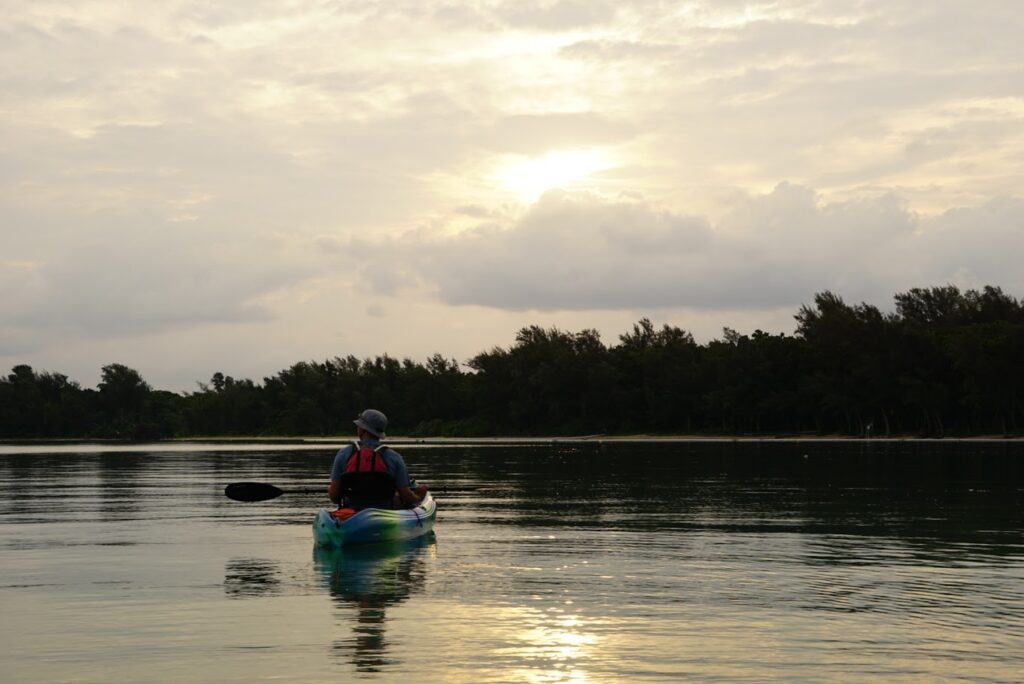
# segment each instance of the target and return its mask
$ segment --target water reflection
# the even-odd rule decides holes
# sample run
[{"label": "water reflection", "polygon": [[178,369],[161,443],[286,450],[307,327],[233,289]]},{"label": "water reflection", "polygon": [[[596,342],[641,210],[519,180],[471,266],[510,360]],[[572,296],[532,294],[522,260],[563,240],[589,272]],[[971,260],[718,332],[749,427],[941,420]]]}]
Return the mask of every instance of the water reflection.
[{"label": "water reflection", "polygon": [[[436,556],[433,537],[414,545],[311,554],[309,515],[324,503],[323,480],[331,452],[45,453],[0,453],[0,648],[4,681],[281,681],[332,682],[350,673],[371,680],[574,682],[657,681],[1020,681],[1024,663],[1024,444],[897,443],[629,444],[573,449],[551,447],[445,448],[412,453],[418,477],[437,485],[444,552]],[[249,506],[225,499],[223,485],[240,480],[268,481],[290,490],[312,490]]]},{"label": "water reflection", "polygon": [[[844,443],[742,443],[722,442],[682,444],[607,444],[565,449],[534,447],[474,454],[470,449],[457,471],[462,483],[445,497],[446,520],[465,509],[477,519],[518,529],[543,527],[641,534],[702,531],[842,535],[903,538],[929,552],[947,555],[969,542],[973,552],[1005,557],[1019,554],[1019,520],[1024,464],[1019,444]],[[450,473],[428,474],[436,480],[451,482]]]},{"label": "water reflection", "polygon": [[138,517],[144,499],[140,495],[140,480],[144,478],[150,465],[146,456],[138,453],[103,453],[97,459],[100,498],[99,513],[102,520],[126,520]]},{"label": "water reflection", "polygon": [[254,558],[233,558],[226,563],[224,586],[226,595],[233,598],[241,598],[273,595],[280,592],[281,584],[279,564],[273,561]]},{"label": "water reflection", "polygon": [[588,633],[587,624],[577,615],[554,616],[538,612],[530,618],[526,616],[536,611],[523,611],[526,615],[520,620],[526,628],[515,635],[515,644],[507,655],[516,663],[530,663],[530,667],[518,666],[515,679],[518,681],[537,682],[587,682],[592,680],[583,666],[593,657],[598,641],[594,634]]},{"label": "water reflection", "polygon": [[[386,636],[387,608],[403,602],[424,589],[426,572],[425,559],[436,554],[436,538],[432,532],[426,536],[410,541],[344,549],[314,549],[314,562],[316,571],[328,588],[338,610],[337,618],[340,626],[351,629],[352,636],[334,641],[333,649],[336,656],[352,663],[359,672],[376,672],[387,666],[400,662]],[[352,608],[356,611],[353,619]]]}]

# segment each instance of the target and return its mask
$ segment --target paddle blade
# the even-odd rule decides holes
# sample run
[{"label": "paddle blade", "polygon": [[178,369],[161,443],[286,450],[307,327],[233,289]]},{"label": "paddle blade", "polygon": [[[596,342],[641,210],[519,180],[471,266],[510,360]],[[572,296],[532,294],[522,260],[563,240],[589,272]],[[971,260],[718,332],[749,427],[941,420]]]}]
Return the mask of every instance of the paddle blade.
[{"label": "paddle blade", "polygon": [[225,489],[225,495],[229,498],[237,501],[248,502],[256,502],[269,500],[278,497],[286,492],[270,484],[253,482],[238,482],[229,484]]}]

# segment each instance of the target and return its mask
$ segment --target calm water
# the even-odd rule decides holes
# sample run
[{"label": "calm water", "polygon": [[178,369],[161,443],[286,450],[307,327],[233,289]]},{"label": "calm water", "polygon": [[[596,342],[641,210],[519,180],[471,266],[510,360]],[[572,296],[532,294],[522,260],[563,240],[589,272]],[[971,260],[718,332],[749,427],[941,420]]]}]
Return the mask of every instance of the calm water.
[{"label": "calm water", "polygon": [[260,505],[235,503],[221,495],[225,483],[242,480],[267,481],[283,487],[323,489],[332,448],[190,447],[117,450],[0,448],[0,681],[11,682],[249,682],[258,681],[593,682],[678,681],[1021,681],[1024,662],[1024,444],[854,443],[754,443],[402,448],[413,475],[433,486],[440,507],[435,535],[411,547],[314,554],[309,524],[324,495],[293,493]]}]

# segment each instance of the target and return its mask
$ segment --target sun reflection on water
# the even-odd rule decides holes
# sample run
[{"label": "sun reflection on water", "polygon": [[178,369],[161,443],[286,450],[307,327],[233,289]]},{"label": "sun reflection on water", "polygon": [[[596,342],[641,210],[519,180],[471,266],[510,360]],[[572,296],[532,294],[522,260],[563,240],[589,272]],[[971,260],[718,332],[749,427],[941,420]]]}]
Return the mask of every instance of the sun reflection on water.
[{"label": "sun reflection on water", "polygon": [[513,637],[519,643],[507,653],[520,663],[536,663],[534,668],[516,668],[515,680],[530,682],[588,682],[592,679],[580,666],[591,657],[599,641],[597,636],[587,631],[589,624],[577,616],[565,616],[552,619],[551,615],[536,611],[528,611],[528,615],[519,617],[519,621],[527,623],[526,627]]}]

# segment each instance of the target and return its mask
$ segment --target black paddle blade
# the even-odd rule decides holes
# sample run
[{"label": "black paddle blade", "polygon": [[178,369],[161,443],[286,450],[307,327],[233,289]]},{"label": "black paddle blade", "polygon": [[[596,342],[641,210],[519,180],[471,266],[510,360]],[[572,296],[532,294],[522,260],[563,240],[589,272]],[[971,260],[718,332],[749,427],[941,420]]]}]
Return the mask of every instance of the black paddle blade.
[{"label": "black paddle blade", "polygon": [[238,482],[227,485],[225,489],[225,495],[229,498],[237,501],[248,502],[256,502],[269,500],[278,497],[286,492],[270,484],[253,482]]}]

